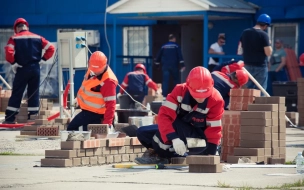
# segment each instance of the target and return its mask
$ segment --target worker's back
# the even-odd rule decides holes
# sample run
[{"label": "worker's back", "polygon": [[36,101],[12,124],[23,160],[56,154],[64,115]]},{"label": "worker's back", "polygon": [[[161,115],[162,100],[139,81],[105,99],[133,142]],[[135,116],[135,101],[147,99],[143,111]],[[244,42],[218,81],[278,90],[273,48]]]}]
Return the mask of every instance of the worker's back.
[{"label": "worker's back", "polygon": [[145,74],[140,71],[134,71],[127,74],[128,76],[128,83],[127,92],[134,94],[140,94],[144,92],[145,80]]},{"label": "worker's back", "polygon": [[267,33],[260,29],[250,28],[243,31],[241,38],[242,47],[243,51],[243,58],[245,65],[259,66],[263,66],[266,65],[266,59],[267,57],[264,51],[264,47],[269,46],[269,42],[268,38]]}]

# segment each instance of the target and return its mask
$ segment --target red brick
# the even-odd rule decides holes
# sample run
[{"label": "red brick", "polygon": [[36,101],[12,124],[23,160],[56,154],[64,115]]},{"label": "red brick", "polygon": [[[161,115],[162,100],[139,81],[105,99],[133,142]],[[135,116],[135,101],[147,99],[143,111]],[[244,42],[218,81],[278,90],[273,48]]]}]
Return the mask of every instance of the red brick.
[{"label": "red brick", "polygon": [[233,139],[234,137],[234,132],[228,132],[228,137],[227,135],[228,139]]},{"label": "red brick", "polygon": [[95,146],[96,148],[101,147],[101,144],[99,139],[95,139],[94,142],[95,140]]},{"label": "red brick", "polygon": [[239,139],[235,139],[234,142],[234,147],[239,147],[240,145],[240,140]]},{"label": "red brick", "polygon": [[110,138],[112,139],[108,139],[108,147],[113,147],[124,146],[125,143],[125,139],[123,138]]},{"label": "red brick", "polygon": [[82,141],[82,148],[86,149],[87,148],[91,148],[91,144],[90,140],[84,140],[86,141]]},{"label": "red brick", "polygon": [[227,147],[228,146],[234,146],[234,141],[236,140],[232,139],[228,139]]}]

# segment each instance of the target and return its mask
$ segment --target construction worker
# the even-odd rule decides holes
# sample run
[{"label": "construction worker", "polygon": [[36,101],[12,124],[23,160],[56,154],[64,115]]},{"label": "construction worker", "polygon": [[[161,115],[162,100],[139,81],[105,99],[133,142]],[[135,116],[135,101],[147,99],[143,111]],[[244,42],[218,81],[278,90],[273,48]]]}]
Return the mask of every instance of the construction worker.
[{"label": "construction worker", "polygon": [[211,73],[214,81],[214,88],[217,89],[223,98],[225,102],[225,104],[224,108],[228,111],[230,99],[230,89],[236,89],[241,87],[247,83],[249,78],[247,72],[243,70],[237,70],[233,72],[228,74],[219,71],[215,71]]},{"label": "construction worker", "polygon": [[[5,50],[6,60],[12,65],[12,69],[15,74],[12,93],[8,103],[5,114],[5,121],[2,123],[9,124],[15,124],[15,116],[19,113],[19,109],[26,86],[27,86],[28,102],[28,112],[29,110],[28,118],[30,118],[30,115],[34,115],[38,113],[39,109],[39,97],[40,75],[40,64],[41,59],[45,61],[49,59],[53,56],[55,49],[53,45],[48,41],[44,38],[40,36],[29,31],[29,25],[27,21],[23,18],[18,18],[15,22],[13,27],[15,34],[9,38],[7,45],[5,46]],[[44,49],[45,51],[44,55],[41,54]]]},{"label": "construction worker", "polygon": [[[131,95],[133,99],[141,103],[143,102],[145,95],[144,89],[145,85],[146,85],[156,91],[157,94],[159,94],[161,90],[158,90],[157,84],[151,80],[149,76],[147,75],[145,66],[142,64],[137,64],[135,67],[133,72],[131,72],[127,73],[120,87],[124,88],[119,90],[121,91],[117,94],[117,98],[119,98],[124,93],[123,89],[127,91],[127,93]],[[132,100],[132,106],[129,108],[133,108],[134,105]]]},{"label": "construction worker", "polygon": [[175,86],[176,85],[180,82],[180,78],[179,71],[182,72],[185,70],[185,66],[180,46],[176,43],[176,38],[173,34],[169,34],[169,42],[163,45],[157,55],[156,62],[154,63],[158,66],[162,65],[162,75],[163,73],[162,80],[162,90],[163,96],[167,96],[169,89],[170,74],[173,78],[173,82]]},{"label": "construction worker", "polygon": [[[221,127],[221,119],[224,112],[224,102],[219,92],[214,87],[214,82],[210,73],[206,68],[198,66],[192,69],[189,74],[185,83],[176,85],[172,92],[167,96],[166,101],[160,108],[158,116],[158,125],[152,125],[152,127],[157,128],[155,135],[151,138],[152,144],[149,148],[153,148],[154,152],[158,156],[152,155],[146,156],[134,159],[137,164],[149,164],[168,163],[170,158],[173,157],[189,155],[216,155],[217,146],[220,142],[222,128]],[[150,126],[140,127],[145,128]],[[141,140],[140,136],[137,137]]]},{"label": "construction worker", "polygon": [[[241,36],[238,48],[238,54],[243,56],[244,63],[247,70],[256,80],[264,89],[267,89],[268,67],[267,61],[267,57],[272,56],[272,49],[268,35],[265,31],[271,23],[271,18],[266,14],[261,14],[258,18],[255,27],[244,30]],[[259,89],[252,81],[248,81],[247,85],[246,83],[247,88],[252,88]]]},{"label": "construction worker", "polygon": [[115,111],[116,101],[116,88],[118,81],[115,75],[111,69],[107,64],[107,57],[100,51],[95,51],[91,56],[89,60],[89,66],[88,70],[85,75],[84,79],[80,88],[77,94],[77,97],[75,103],[77,107],[78,104],[82,111],[74,117],[68,126],[67,130],[69,131],[73,130],[77,131],[81,125],[83,126],[83,130],[87,132],[87,124],[108,124],[111,128],[109,129],[114,130],[112,126]]},{"label": "construction worker", "polygon": [[228,74],[235,72],[237,70],[241,70],[244,66],[244,62],[242,60],[238,61],[233,61],[235,60],[231,61],[230,61],[217,66],[212,70],[215,71],[219,71],[223,73]]},{"label": "construction worker", "polygon": [[[223,35],[219,35],[218,38],[217,42],[213,43],[210,47],[208,52],[209,54],[220,55],[225,55],[225,51],[224,53],[222,46],[225,45],[225,36]],[[208,70],[211,72],[213,71],[214,67],[218,66],[220,64],[219,62],[219,58],[214,57],[210,57],[209,60],[208,66]]]}]

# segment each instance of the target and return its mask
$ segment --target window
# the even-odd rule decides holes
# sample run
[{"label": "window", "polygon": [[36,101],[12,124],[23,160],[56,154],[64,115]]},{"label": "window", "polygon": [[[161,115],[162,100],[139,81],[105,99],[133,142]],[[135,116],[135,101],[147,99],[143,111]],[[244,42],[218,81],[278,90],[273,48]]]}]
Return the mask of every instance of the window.
[{"label": "window", "polygon": [[285,48],[290,48],[294,50],[295,50],[296,55],[298,52],[298,25],[296,24],[291,23],[289,24],[274,24],[272,28],[272,42],[273,42],[277,39],[278,39],[282,40]]},{"label": "window", "polygon": [[14,32],[13,29],[0,29],[0,64],[8,63],[7,62],[5,59],[5,52],[4,47],[6,46],[9,39],[13,34],[14,36]]},{"label": "window", "polygon": [[[124,27],[123,30],[123,52],[124,56],[149,56],[149,32],[148,27]],[[143,62],[145,62],[145,59],[134,59],[134,63]],[[124,59],[124,64],[126,64],[130,63],[130,59]]]}]

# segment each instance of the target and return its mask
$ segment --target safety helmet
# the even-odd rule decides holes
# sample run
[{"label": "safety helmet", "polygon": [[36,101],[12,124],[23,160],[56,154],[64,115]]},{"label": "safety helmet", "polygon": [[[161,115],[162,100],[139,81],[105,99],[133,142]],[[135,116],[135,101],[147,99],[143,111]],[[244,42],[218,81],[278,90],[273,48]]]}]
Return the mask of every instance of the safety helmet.
[{"label": "safety helmet", "polygon": [[303,65],[304,65],[304,53],[302,53],[299,59],[300,60],[300,64]]},{"label": "safety helmet", "polygon": [[91,56],[89,60],[89,70],[90,70],[96,74],[96,73],[100,73],[104,70],[107,65],[107,58],[104,54],[103,52],[99,51],[95,51]]},{"label": "safety helmet", "polygon": [[25,24],[28,28],[29,26],[29,25],[27,21],[23,18],[19,18],[15,20],[14,27],[13,26],[15,33],[17,33],[16,30],[17,25],[21,23]]},{"label": "safety helmet", "polygon": [[146,73],[146,69],[144,65],[140,63],[141,64],[137,64],[134,68],[134,70],[138,69],[142,69],[144,72],[145,73]]},{"label": "safety helmet", "polygon": [[268,27],[271,23],[271,19],[269,15],[265,14],[262,14],[258,17],[257,22],[259,23],[263,23],[268,25]]},{"label": "safety helmet", "polygon": [[244,67],[244,61],[241,60],[236,63],[238,64],[240,68]]},{"label": "safety helmet", "polygon": [[246,71],[242,70],[236,70],[236,77],[238,81],[239,86],[241,86],[245,85],[248,81],[249,77],[248,78],[248,73]]},{"label": "safety helmet", "polygon": [[210,96],[211,96],[213,90],[214,82],[210,72],[205,68],[200,66],[193,68],[189,73],[189,74],[186,80],[186,85],[189,91],[193,98],[206,98]]}]

